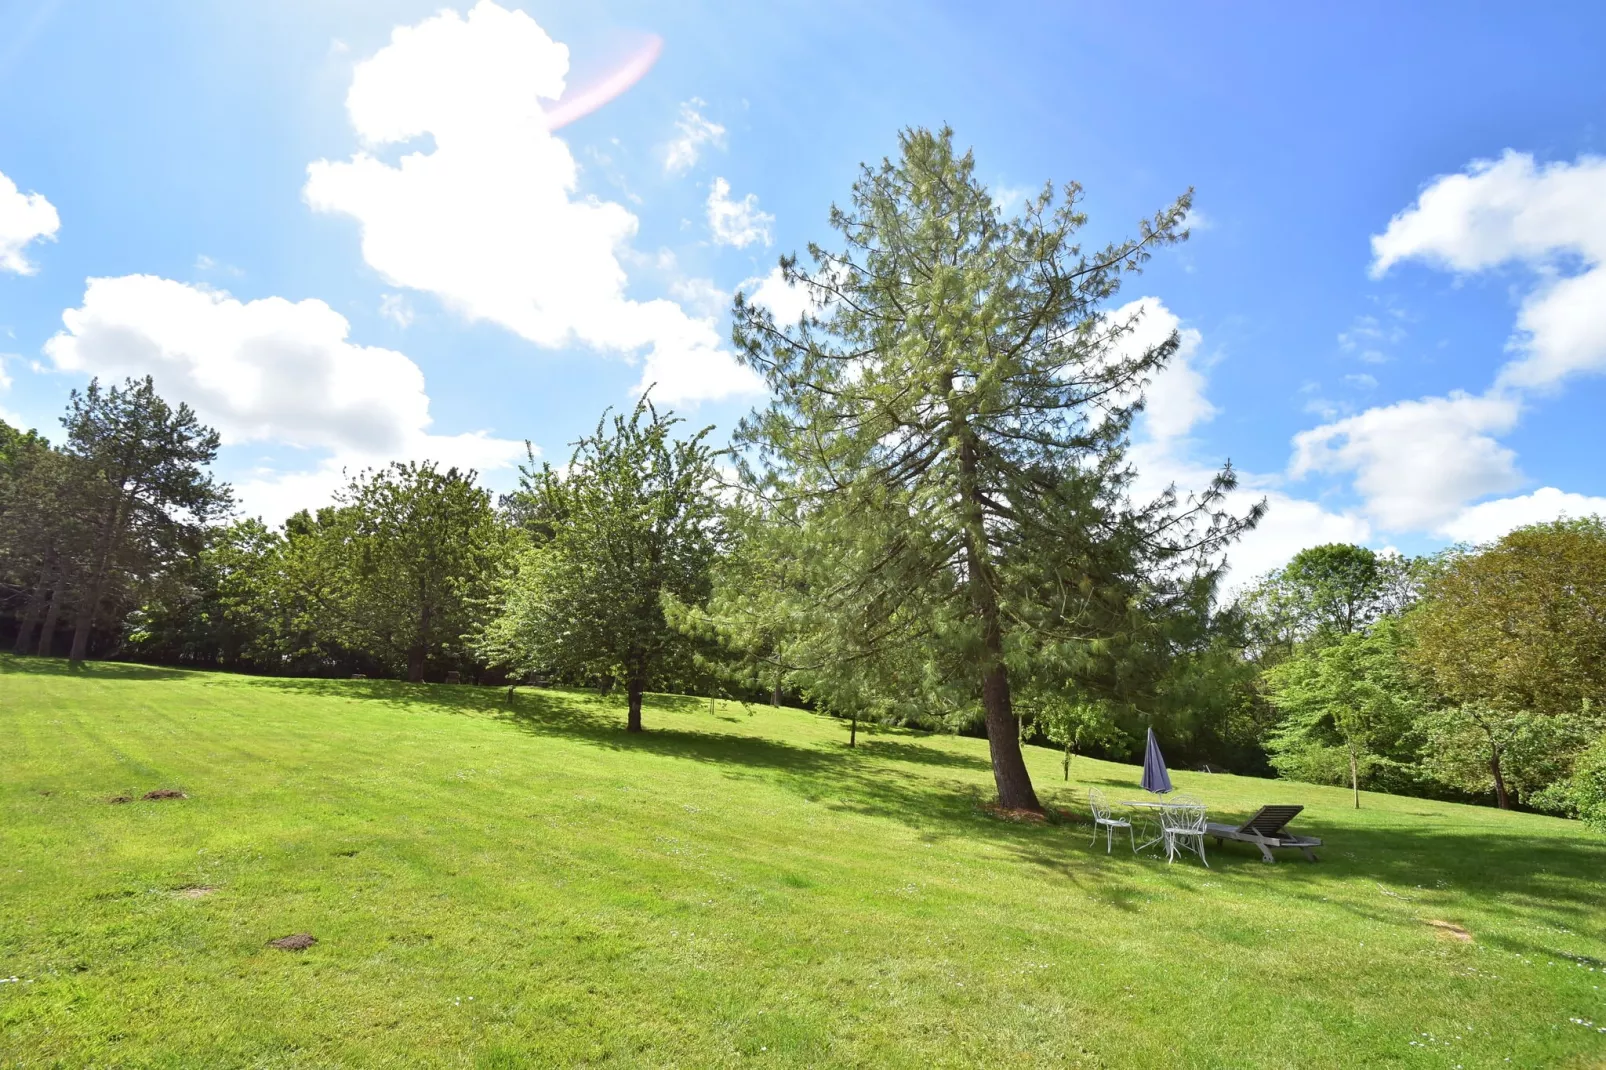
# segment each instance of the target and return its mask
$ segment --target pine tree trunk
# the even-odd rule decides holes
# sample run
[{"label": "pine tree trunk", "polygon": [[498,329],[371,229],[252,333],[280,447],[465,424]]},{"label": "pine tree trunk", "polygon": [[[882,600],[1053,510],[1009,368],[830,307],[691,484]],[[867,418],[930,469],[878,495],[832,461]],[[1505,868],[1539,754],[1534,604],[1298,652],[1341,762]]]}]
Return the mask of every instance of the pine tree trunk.
[{"label": "pine tree trunk", "polygon": [[1041,805],[1034,791],[1019,742],[1017,723],[1012,711],[1007,673],[1000,659],[983,676],[983,707],[997,792],[1000,806],[1006,809],[1041,811]]},{"label": "pine tree trunk", "polygon": [[645,687],[645,682],[638,677],[633,677],[628,686],[628,699],[627,732],[638,733],[644,731],[642,720],[642,704]]},{"label": "pine tree trunk", "polygon": [[26,654],[33,644],[35,629],[45,608],[51,579],[51,570],[48,566],[43,569],[30,595],[13,647],[13,653],[19,655]]},{"label": "pine tree trunk", "polygon": [[119,496],[101,534],[97,564],[85,600],[78,608],[69,659],[70,665],[77,666],[87,657],[87,645],[103,592],[106,576],[114,549],[122,536],[124,521],[124,499]]},{"label": "pine tree trunk", "polygon": [[49,657],[53,655],[54,638],[64,597],[66,581],[64,576],[59,575],[51,593],[51,597],[41,629],[37,650],[38,656]]},{"label": "pine tree trunk", "polygon": [[1490,766],[1498,807],[1507,810],[1511,809],[1510,798],[1502,774],[1499,750],[1492,751]]},{"label": "pine tree trunk", "polygon": [[857,708],[855,707],[852,716],[850,727],[850,748],[856,748],[857,721],[858,719],[857,712]]},{"label": "pine tree trunk", "polygon": [[424,683],[425,651],[421,646],[413,646],[408,653],[408,681],[412,683]]},{"label": "pine tree trunk", "polygon": [[772,706],[777,708],[781,705],[782,687],[784,673],[781,669],[777,668],[774,686],[772,694]]},{"label": "pine tree trunk", "polygon": [[967,584],[972,605],[982,627],[981,696],[999,805],[1006,809],[1042,812],[1022,754],[1019,723],[1013,712],[1007,670],[1003,658],[1003,636],[995,577],[988,551],[982,496],[978,481],[975,446],[961,422],[960,467],[960,494],[968,514],[965,531]]},{"label": "pine tree trunk", "polygon": [[84,604],[80,606],[75,616],[74,630],[69,656],[70,665],[77,666],[86,660],[88,641],[95,617],[95,606],[99,596],[93,590]]}]

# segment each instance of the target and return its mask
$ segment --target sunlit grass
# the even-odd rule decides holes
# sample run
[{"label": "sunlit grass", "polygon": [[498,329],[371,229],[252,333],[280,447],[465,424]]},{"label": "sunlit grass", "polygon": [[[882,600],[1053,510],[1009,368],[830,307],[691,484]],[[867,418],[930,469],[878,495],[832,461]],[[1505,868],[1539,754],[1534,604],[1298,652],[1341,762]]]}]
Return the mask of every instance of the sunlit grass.
[{"label": "sunlit grass", "polygon": [[[0,1065],[630,1065],[1517,1066],[1600,1066],[1606,1045],[1606,843],[1563,820],[1370,794],[1357,813],[1343,790],[1174,771],[1218,816],[1247,814],[1266,801],[1305,804],[1298,828],[1328,840],[1315,866],[1293,856],[1267,867],[1247,845],[1208,846],[1211,868],[1090,847],[1085,824],[1016,825],[987,815],[990,782],[984,741],[884,731],[847,750],[845,725],[799,711],[667,697],[649,698],[645,737],[624,734],[622,702],[581,693],[490,690],[363,681],[287,681],[100,665],[70,676],[59,662],[0,659]],[[1081,812],[1087,784],[1135,797],[1137,768],[1077,758],[1066,787],[1055,752],[1031,750],[1032,771],[1049,804]],[[303,953],[270,949],[267,941],[303,931],[319,941]],[[162,787],[185,791],[187,799],[107,803]]]}]

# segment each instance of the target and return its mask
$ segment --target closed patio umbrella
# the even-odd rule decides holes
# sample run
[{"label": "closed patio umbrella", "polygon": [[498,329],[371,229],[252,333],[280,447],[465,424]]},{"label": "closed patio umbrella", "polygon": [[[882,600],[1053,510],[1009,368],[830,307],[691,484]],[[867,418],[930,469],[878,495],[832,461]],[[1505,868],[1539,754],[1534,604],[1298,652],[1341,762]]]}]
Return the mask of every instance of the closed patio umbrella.
[{"label": "closed patio umbrella", "polygon": [[1147,742],[1141,781],[1143,789],[1154,794],[1163,794],[1171,792],[1173,788],[1164,760],[1152,727],[1147,732]]}]

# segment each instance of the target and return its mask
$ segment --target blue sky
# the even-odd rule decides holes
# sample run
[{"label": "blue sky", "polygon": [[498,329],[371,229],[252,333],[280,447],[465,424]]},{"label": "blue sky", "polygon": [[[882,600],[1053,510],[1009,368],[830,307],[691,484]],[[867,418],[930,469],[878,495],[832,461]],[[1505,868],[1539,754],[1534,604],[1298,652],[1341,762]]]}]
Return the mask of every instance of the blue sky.
[{"label": "blue sky", "polygon": [[[1085,185],[1092,241],[1118,237],[1191,185],[1198,205],[1192,241],[1162,254],[1120,295],[1153,331],[1184,330],[1184,360],[1160,382],[1134,453],[1148,485],[1195,484],[1229,456],[1273,509],[1235,559],[1253,573],[1312,543],[1346,538],[1416,552],[1563,513],[1605,512],[1606,155],[1606,10],[1597,5],[1351,4],[1330,13],[1268,5],[918,5],[480,4],[321,2],[112,4],[82,0],[0,0],[0,414],[52,432],[68,391],[96,375],[152,372],[164,394],[189,401],[226,434],[220,467],[250,510],[270,517],[326,499],[341,473],[393,456],[432,456],[479,468],[490,485],[508,487],[526,439],[551,460],[647,379],[693,421],[727,428],[756,401],[727,353],[729,293],[761,285],[779,254],[827,238],[826,209],[846,196],[859,163],[893,151],[900,126],[950,123],[1003,203],[1047,180]],[[541,112],[654,50],[658,60],[633,87],[551,133]]]}]

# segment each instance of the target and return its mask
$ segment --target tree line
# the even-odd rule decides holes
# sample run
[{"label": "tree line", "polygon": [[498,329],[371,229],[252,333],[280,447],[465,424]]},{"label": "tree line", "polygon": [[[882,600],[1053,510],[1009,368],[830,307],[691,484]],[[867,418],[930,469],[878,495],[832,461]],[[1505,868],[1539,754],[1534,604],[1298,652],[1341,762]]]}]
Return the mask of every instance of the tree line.
[{"label": "tree line", "polygon": [[1414,561],[1350,546],[1315,547],[1237,595],[1223,590],[1230,547],[1264,512],[1227,507],[1237,479],[1227,464],[1203,490],[1139,496],[1128,443],[1148,385],[1176,354],[1178,337],[1136,347],[1136,319],[1115,316],[1111,300],[1157,249],[1186,238],[1186,193],[1119,242],[1084,248],[1080,187],[1046,188],[1006,219],[947,131],[908,130],[896,158],[863,168],[846,204],[830,212],[836,242],[781,261],[783,279],[808,300],[794,323],[737,294],[732,340],[771,392],[722,449],[649,401],[603,417],[560,469],[529,460],[514,491],[495,499],[469,471],[403,462],[356,474],[331,505],[298,513],[277,528],[233,516],[230,490],[207,474],[219,441],[186,406],[167,406],[149,379],[73,393],[59,446],[30,431],[0,430],[0,577],[16,652],[117,657],[254,672],[500,681],[533,677],[624,692],[629,730],[643,730],[642,695],[656,689],[802,704],[859,725],[898,724],[986,736],[1002,807],[1040,808],[1021,748],[1040,743],[1061,749],[1068,778],[1074,754],[1129,757],[1152,725],[1180,764],[1348,784],[1386,790],[1457,795],[1605,818],[1606,529],[1598,518],[1524,528],[1493,544]]}]

